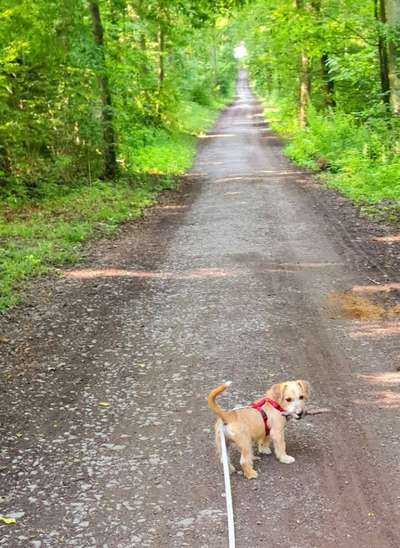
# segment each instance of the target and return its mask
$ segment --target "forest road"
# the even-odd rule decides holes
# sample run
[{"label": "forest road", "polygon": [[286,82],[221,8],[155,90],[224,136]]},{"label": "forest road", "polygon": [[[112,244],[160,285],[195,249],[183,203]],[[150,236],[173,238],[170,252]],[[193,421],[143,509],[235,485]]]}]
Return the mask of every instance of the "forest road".
[{"label": "forest road", "polygon": [[243,76],[238,80],[236,101],[224,111],[212,131],[202,139],[196,161],[182,192],[148,211],[143,221],[126,225],[116,240],[99,241],[85,261],[55,277],[34,282],[29,302],[0,319],[0,330],[10,341],[1,345],[1,409],[0,514],[15,516],[17,525],[0,525],[0,547],[163,547],[226,548],[227,536],[223,477],[213,449],[213,417],[206,405],[207,392],[226,378],[234,382],[219,402],[225,407],[245,404],[261,396],[268,385],[289,379],[306,378],[312,385],[312,406],[331,408],[330,413],[307,417],[287,426],[288,451],[297,461],[288,466],[267,455],[255,463],[259,479],[247,482],[239,472],[232,477],[238,548],[277,548],[396,548],[400,547],[399,396],[398,349],[399,322],[394,318],[351,319],[329,304],[350,290],[366,297],[396,281],[361,250],[328,202],[337,198],[283,158],[280,143],[263,121],[261,110]]}]

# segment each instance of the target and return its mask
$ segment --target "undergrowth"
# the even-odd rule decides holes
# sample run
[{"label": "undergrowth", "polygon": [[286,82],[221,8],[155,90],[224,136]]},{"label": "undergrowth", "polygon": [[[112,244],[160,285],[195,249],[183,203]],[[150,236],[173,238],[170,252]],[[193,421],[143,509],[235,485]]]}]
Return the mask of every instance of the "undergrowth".
[{"label": "undergrowth", "polygon": [[130,163],[124,167],[125,175],[113,181],[76,182],[72,185],[60,185],[49,181],[37,182],[33,194],[17,193],[4,197],[0,210],[0,312],[20,302],[26,281],[33,276],[43,273],[57,265],[75,263],[80,257],[83,242],[93,236],[113,233],[121,222],[137,218],[142,214],[144,208],[154,204],[160,191],[178,185],[177,175],[181,174],[191,165],[195,151],[196,137],[212,125],[222,104],[221,101],[208,108],[194,103],[184,103],[175,127],[144,129],[135,142],[130,143]]},{"label": "undergrowth", "polygon": [[307,128],[299,129],[294,122],[294,113],[287,109],[284,104],[277,101],[265,102],[266,115],[273,129],[284,135],[289,140],[283,152],[296,164],[321,173],[321,179],[329,186],[336,189],[356,203],[362,205],[365,212],[377,215],[380,211],[391,221],[399,219],[400,203],[400,126],[399,121],[387,118],[383,115],[370,117],[364,113],[362,120],[353,114],[347,114],[339,111],[322,114],[310,109]]}]

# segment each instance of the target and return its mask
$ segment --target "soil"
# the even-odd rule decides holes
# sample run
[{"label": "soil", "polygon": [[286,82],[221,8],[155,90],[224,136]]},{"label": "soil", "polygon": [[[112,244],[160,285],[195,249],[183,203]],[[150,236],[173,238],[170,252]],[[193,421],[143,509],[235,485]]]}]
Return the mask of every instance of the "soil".
[{"label": "soil", "polygon": [[290,164],[282,155],[280,141],[263,122],[262,111],[241,74],[234,103],[224,111],[213,130],[201,141],[194,167],[185,179],[180,192],[170,193],[139,222],[124,225],[116,239],[100,241],[90,247],[80,265],[32,283],[25,304],[0,317],[1,417],[0,514],[16,517],[16,525],[0,525],[0,547],[168,547],[219,548],[228,546],[223,479],[213,448],[213,417],[206,405],[206,392],[226,378],[234,382],[220,401],[226,407],[245,404],[261,396],[272,383],[298,378],[308,379],[313,387],[310,405],[331,410],[287,425],[288,453],[297,458],[293,465],[280,464],[272,455],[257,460],[258,480],[246,481],[240,473],[232,475],[237,547],[344,548],[358,546],[386,548],[400,546],[400,430],[399,315],[351,313],[364,301],[388,311],[399,305],[399,235],[394,229],[360,217],[354,207],[335,192],[318,184],[310,175]]}]

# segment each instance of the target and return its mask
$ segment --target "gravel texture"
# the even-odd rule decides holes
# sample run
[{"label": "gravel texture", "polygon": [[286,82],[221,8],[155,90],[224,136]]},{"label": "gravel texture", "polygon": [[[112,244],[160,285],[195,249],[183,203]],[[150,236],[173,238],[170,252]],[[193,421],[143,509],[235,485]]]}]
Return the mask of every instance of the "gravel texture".
[{"label": "gravel texture", "polygon": [[196,162],[179,193],[170,193],[139,222],[125,225],[116,239],[96,243],[79,266],[33,283],[25,304],[0,318],[0,367],[1,385],[0,514],[16,517],[17,525],[0,525],[0,547],[165,547],[222,548],[228,545],[222,472],[213,449],[213,418],[206,405],[207,391],[227,378],[234,382],[220,403],[231,407],[257,399],[271,383],[296,378],[309,379],[313,388],[313,405],[330,408],[332,412],[306,418],[287,427],[288,451],[297,461],[288,467],[269,455],[256,462],[259,478],[248,482],[238,473],[232,477],[238,547],[341,548],[353,547],[390,548],[400,547],[400,426],[399,319],[395,316],[374,321],[345,319],[329,306],[329,295],[353,291],[395,307],[398,290],[399,240],[386,228],[362,219],[348,202],[318,184],[283,158],[279,140],[263,122],[261,110],[242,75],[238,82],[237,97],[199,146]]}]

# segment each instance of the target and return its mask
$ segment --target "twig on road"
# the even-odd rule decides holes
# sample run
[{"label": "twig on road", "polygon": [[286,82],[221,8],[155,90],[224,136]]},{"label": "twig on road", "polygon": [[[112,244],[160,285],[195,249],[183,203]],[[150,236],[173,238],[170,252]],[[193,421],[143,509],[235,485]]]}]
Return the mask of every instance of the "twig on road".
[{"label": "twig on road", "polygon": [[327,408],[314,408],[306,410],[306,415],[316,415],[320,414],[327,413],[331,412],[331,409]]}]

